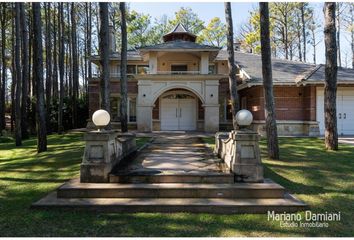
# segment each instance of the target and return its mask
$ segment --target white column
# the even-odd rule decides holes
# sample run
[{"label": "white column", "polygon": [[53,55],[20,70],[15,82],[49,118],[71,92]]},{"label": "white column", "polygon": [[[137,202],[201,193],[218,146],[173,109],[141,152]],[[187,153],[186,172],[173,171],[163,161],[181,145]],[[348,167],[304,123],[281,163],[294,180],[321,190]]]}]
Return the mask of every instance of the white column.
[{"label": "white column", "polygon": [[204,130],[207,132],[214,132],[219,131],[219,110],[220,106],[218,100],[219,102],[219,96],[218,98],[219,90],[219,81],[217,80],[206,80],[205,83],[205,93],[204,114],[205,112],[204,121]]},{"label": "white column", "polygon": [[157,52],[149,52],[149,68],[150,74],[156,74],[157,72]]},{"label": "white column", "polygon": [[201,52],[201,56],[200,69],[201,74],[208,74],[209,72],[209,53],[207,52]]}]

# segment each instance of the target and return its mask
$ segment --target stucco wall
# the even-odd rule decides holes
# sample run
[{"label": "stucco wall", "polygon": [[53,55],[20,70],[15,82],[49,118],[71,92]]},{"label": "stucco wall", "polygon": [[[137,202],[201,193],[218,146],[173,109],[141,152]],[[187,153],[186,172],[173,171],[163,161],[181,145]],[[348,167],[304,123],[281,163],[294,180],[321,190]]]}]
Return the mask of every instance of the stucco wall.
[{"label": "stucco wall", "polygon": [[184,53],[180,53],[175,52],[171,53],[159,53],[157,59],[158,67],[157,71],[171,71],[171,65],[176,64],[186,64],[188,67],[188,71],[199,71],[199,65],[200,57],[198,57],[192,54]]}]

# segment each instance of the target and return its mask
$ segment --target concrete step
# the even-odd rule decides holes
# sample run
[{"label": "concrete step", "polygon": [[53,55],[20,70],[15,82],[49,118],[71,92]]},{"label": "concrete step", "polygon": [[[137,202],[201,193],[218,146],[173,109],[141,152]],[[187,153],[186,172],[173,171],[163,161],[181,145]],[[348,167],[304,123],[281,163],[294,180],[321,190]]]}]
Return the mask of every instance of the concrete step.
[{"label": "concrete step", "polygon": [[222,184],[175,183],[133,184],[107,183],[81,183],[77,180],[73,180],[59,187],[57,191],[59,198],[282,198],[285,192],[283,187],[275,183],[244,183]]},{"label": "concrete step", "polygon": [[305,210],[308,207],[303,202],[296,199],[292,196],[288,194],[284,198],[266,199],[237,199],[215,198],[58,198],[56,192],[52,192],[52,193],[32,205],[32,208],[43,209],[49,209],[56,208],[69,210],[74,209],[88,210],[110,212],[166,212],[170,213],[175,212],[206,213],[228,214],[247,213],[267,213],[267,211],[274,211],[279,213],[286,212],[293,212]]},{"label": "concrete step", "polygon": [[132,172],[131,174],[110,174],[110,182],[113,183],[234,183],[234,175],[227,173],[216,173],[214,174],[209,172],[191,173],[181,173],[175,172],[158,174],[140,173],[136,173]]}]

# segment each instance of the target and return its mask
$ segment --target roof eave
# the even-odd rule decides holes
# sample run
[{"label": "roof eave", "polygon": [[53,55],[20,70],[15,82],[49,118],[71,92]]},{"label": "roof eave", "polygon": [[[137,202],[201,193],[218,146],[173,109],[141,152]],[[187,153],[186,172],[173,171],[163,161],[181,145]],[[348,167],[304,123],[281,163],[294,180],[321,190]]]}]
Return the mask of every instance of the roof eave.
[{"label": "roof eave", "polygon": [[138,50],[143,53],[145,52],[158,51],[169,52],[174,51],[172,52],[186,51],[190,51],[197,52],[195,51],[202,52],[209,52],[218,51],[221,49],[219,48],[208,48],[204,49],[198,48],[172,48],[168,49],[152,48],[139,48]]}]

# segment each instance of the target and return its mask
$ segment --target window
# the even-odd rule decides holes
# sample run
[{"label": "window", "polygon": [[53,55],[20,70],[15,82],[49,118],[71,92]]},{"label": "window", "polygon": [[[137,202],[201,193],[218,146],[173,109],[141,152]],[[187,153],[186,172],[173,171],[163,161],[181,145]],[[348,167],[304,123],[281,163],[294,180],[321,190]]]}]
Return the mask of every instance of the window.
[{"label": "window", "polygon": [[111,96],[110,99],[110,104],[112,121],[120,121],[120,110],[119,112],[120,105],[120,101],[119,97],[115,96]]},{"label": "window", "polygon": [[136,65],[127,65],[127,74],[136,74]]},{"label": "window", "polygon": [[171,68],[172,74],[180,74],[180,72],[186,72],[188,70],[188,66],[186,65],[171,65]]},{"label": "window", "polygon": [[120,65],[111,65],[110,70],[110,76],[113,77],[119,77],[120,75]]},{"label": "window", "polygon": [[187,94],[179,93],[176,94],[174,93],[167,95],[162,98],[167,99],[193,99],[195,98]]},{"label": "window", "polygon": [[137,68],[137,74],[142,75],[147,74],[149,71],[149,66],[147,65],[138,65]]},{"label": "window", "polygon": [[209,65],[209,74],[216,74],[216,70],[215,65]]},{"label": "window", "polygon": [[135,98],[133,99],[129,99],[129,122],[136,122],[136,100]]},{"label": "window", "polygon": [[[111,113],[112,121],[116,122],[120,122],[120,97],[118,96],[112,96],[110,97]],[[136,122],[136,98],[128,98],[128,122]]]}]

